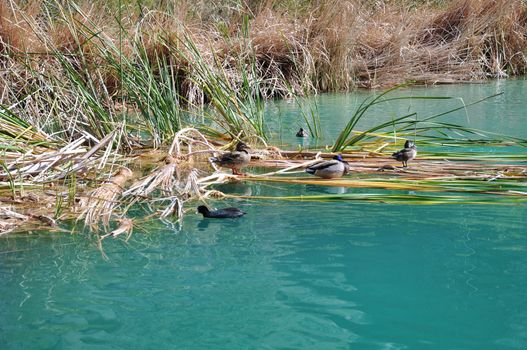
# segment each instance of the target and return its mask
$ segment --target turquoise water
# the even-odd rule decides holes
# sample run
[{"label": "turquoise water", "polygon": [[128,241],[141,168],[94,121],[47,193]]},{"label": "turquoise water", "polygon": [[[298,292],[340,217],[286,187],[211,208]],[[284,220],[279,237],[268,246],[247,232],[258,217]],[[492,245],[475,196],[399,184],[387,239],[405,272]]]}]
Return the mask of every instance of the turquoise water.
[{"label": "turquoise water", "polygon": [[[391,93],[386,97],[453,97],[453,100],[404,100],[387,102],[371,108],[357,126],[357,130],[365,130],[388,120],[415,112],[418,120],[459,107],[465,106],[471,103],[499,93],[503,94],[467,108],[459,110],[442,117],[439,121],[450,122],[463,125],[468,125],[472,128],[486,130],[507,135],[525,138],[527,134],[526,120],[527,116],[526,108],[527,104],[525,97],[526,80],[518,79],[516,80],[502,80],[484,84],[444,85],[428,87],[422,87],[402,88]],[[363,91],[350,94],[325,94],[300,101],[306,113],[316,106],[320,115],[323,137],[319,144],[330,144],[344,127],[359,104],[367,97],[376,94],[368,91]],[[277,131],[275,138],[280,140],[286,145],[297,145],[299,140],[294,136],[301,126],[306,129],[306,125],[299,110],[297,103],[291,100],[282,100],[268,106],[267,113],[276,117],[277,123],[271,123],[270,128]],[[316,143],[311,140],[303,143],[308,145]]]},{"label": "turquoise water", "polygon": [[[217,202],[221,206],[235,204],[248,213],[239,220],[205,220],[193,214],[186,215],[181,231],[169,222],[139,223],[130,242],[109,239],[104,242],[107,259],[103,259],[94,242],[81,234],[35,233],[0,237],[0,349],[405,349],[527,349],[527,205],[491,206],[457,205],[419,206],[343,202],[325,203],[268,201]],[[491,107],[500,112],[469,113],[470,122],[526,136],[525,112],[527,104],[517,90],[527,87],[522,80],[489,84],[441,87],[435,89],[468,98],[500,87],[511,92]],[[223,185],[222,191],[258,195],[287,195],[355,192],[359,190],[298,185],[240,184]],[[319,107],[324,118],[336,120],[343,107],[334,104],[354,95],[319,96]],[[293,128],[292,111],[284,116],[284,130]],[[511,122],[495,124],[497,119]]]}]

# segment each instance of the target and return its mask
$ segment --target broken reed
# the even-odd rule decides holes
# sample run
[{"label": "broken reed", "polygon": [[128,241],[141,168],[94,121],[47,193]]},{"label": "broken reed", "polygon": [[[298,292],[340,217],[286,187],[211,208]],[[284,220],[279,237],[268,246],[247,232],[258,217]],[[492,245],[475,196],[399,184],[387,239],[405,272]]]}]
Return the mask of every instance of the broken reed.
[{"label": "broken reed", "polygon": [[[210,174],[202,155],[218,153],[196,129],[184,129],[177,134],[167,156],[161,159],[163,164],[136,179],[129,186],[127,182],[133,174],[126,168],[122,168],[107,181],[89,186],[77,184],[76,178],[83,176],[74,172],[70,180],[69,192],[64,192],[63,187],[57,189],[55,214],[42,214],[30,216],[3,206],[0,218],[0,224],[6,232],[31,219],[55,223],[55,219],[85,217],[85,222],[95,232],[101,232],[99,226],[103,228],[100,239],[132,232],[134,222],[126,217],[127,211],[134,207],[141,206],[152,212],[152,216],[179,221],[182,217],[185,203],[210,198],[236,198],[256,200],[333,201],[355,201],[403,204],[518,204],[526,202],[525,181],[527,177],[526,156],[513,158],[514,163],[509,157],[489,159],[483,156],[479,162],[473,162],[479,155],[473,155],[470,163],[463,159],[423,160],[414,160],[410,168],[402,169],[384,166],[396,162],[385,157],[373,156],[365,158],[359,154],[345,154],[351,165],[352,171],[350,175],[340,179],[326,180],[306,176],[302,169],[321,158],[306,161],[273,159],[273,154],[267,151],[255,152],[268,156],[258,165],[280,169],[271,173],[238,178],[242,181],[257,182],[272,182],[293,185],[310,185],[366,189],[369,193],[351,193],[343,195],[304,195],[267,197],[263,196],[240,196],[218,193],[213,186],[228,181],[235,176],[218,172]],[[49,153],[39,156],[39,163],[24,170],[29,182],[25,193],[40,193],[39,189],[30,183],[37,180],[46,183],[46,179],[60,179],[61,163]],[[86,154],[96,154],[83,148],[72,159],[82,164]],[[39,196],[31,206],[50,201],[49,189]],[[20,196],[12,197],[7,202],[25,204],[22,187]],[[120,163],[134,165],[138,161],[133,158],[127,161],[123,158]],[[112,230],[110,224],[118,220],[122,225]],[[31,169],[40,170],[37,176],[32,176]],[[24,186],[19,183],[14,183],[10,186]],[[291,177],[299,172],[305,175]],[[66,199],[70,202],[66,207],[64,203]],[[323,154],[328,159],[332,154]]]}]

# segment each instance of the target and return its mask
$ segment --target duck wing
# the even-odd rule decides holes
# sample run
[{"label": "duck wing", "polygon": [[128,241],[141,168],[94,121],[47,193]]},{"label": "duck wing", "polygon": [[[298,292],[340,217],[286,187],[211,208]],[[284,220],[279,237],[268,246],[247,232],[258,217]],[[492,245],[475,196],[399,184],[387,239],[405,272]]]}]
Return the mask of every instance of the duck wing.
[{"label": "duck wing", "polygon": [[412,153],[413,149],[411,148],[405,148],[397,152],[393,153],[391,157],[396,159],[399,160],[400,160],[407,157]]},{"label": "duck wing", "polygon": [[401,151],[394,152],[391,156],[391,157],[396,159],[402,156],[404,150],[399,150]]},{"label": "duck wing", "polygon": [[319,163],[317,163],[308,167],[306,170],[308,169],[314,171],[326,169],[340,163],[338,160],[329,160],[327,161],[323,161]]},{"label": "duck wing", "polygon": [[223,154],[215,159],[213,160],[221,164],[232,165],[244,164],[250,160],[249,156],[246,152],[242,152],[234,151],[235,152],[230,152]]}]

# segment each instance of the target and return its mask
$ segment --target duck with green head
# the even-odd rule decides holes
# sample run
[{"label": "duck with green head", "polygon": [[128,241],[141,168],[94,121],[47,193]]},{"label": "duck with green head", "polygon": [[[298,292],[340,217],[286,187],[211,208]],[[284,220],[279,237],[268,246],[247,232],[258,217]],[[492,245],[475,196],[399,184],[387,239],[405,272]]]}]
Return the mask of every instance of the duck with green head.
[{"label": "duck with green head", "polygon": [[347,174],[350,170],[350,166],[348,162],[344,161],[340,154],[335,156],[331,159],[333,160],[323,161],[315,164],[306,168],[306,172],[313,175],[326,179],[339,178]]}]

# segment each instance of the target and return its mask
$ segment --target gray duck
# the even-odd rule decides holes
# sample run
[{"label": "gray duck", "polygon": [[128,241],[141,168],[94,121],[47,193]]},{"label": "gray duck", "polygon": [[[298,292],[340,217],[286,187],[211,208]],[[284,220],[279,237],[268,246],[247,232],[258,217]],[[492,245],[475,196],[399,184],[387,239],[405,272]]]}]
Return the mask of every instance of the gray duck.
[{"label": "gray duck", "polygon": [[402,162],[404,168],[408,166],[408,161],[412,160],[416,157],[417,153],[417,148],[415,145],[415,143],[409,140],[406,140],[405,144],[403,149],[399,151],[392,154],[391,157],[397,160]]}]

